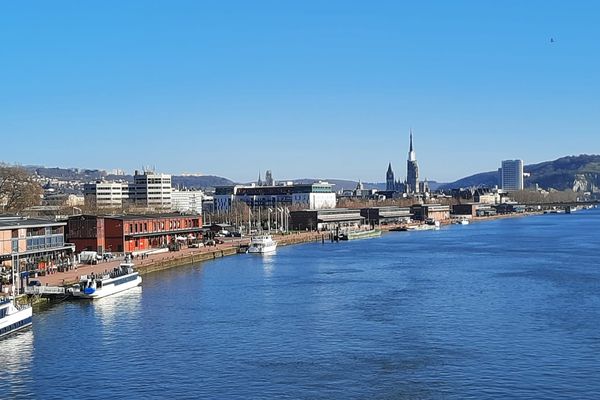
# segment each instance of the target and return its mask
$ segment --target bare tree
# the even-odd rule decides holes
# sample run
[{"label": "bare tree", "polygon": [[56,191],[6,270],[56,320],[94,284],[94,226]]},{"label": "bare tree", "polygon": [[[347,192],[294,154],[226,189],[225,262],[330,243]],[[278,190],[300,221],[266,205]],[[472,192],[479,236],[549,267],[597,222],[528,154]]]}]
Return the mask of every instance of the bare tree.
[{"label": "bare tree", "polygon": [[23,168],[4,165],[0,165],[0,209],[4,212],[13,212],[17,213],[30,206],[40,205],[43,191],[41,186],[28,171]]}]

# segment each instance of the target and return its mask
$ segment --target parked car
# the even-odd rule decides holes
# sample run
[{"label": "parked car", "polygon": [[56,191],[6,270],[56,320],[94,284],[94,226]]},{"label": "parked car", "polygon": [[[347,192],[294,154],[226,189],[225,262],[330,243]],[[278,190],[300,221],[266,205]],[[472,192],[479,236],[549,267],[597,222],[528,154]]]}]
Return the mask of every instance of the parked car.
[{"label": "parked car", "polygon": [[27,282],[27,286],[33,287],[34,286],[42,286],[41,282],[38,280],[30,280]]}]

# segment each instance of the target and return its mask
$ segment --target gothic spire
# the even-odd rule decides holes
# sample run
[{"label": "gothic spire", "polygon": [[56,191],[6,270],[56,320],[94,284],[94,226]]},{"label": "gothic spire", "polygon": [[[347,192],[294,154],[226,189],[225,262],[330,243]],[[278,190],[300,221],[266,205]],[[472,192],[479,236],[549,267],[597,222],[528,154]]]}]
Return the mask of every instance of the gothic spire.
[{"label": "gothic spire", "polygon": [[416,154],[413,147],[413,138],[412,127],[410,130],[410,143],[408,155],[408,161],[416,161]]}]

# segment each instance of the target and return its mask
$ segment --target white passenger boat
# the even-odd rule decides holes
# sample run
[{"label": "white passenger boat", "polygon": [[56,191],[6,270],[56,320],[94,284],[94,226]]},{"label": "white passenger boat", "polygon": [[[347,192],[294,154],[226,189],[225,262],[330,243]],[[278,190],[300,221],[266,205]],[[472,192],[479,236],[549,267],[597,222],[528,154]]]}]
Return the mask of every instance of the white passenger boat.
[{"label": "white passenger boat", "polygon": [[5,298],[0,298],[0,339],[5,337],[11,334],[26,328],[32,325],[32,309],[30,305],[18,305],[16,298],[16,286],[17,278],[14,265],[18,263],[18,259],[13,259],[12,268],[12,296]]},{"label": "white passenger boat", "polygon": [[128,261],[126,261],[109,273],[85,275],[81,276],[79,284],[74,285],[72,289],[72,294],[74,297],[90,299],[97,299],[126,290],[133,288],[141,284],[142,280],[137,271],[134,271],[134,264]]},{"label": "white passenger boat", "polygon": [[267,253],[275,251],[277,246],[277,241],[274,241],[271,236],[272,235],[260,235],[252,237],[248,249],[248,253]]},{"label": "white passenger boat", "polygon": [[14,298],[8,298],[0,299],[0,339],[32,325],[32,308],[28,305],[18,305]]}]

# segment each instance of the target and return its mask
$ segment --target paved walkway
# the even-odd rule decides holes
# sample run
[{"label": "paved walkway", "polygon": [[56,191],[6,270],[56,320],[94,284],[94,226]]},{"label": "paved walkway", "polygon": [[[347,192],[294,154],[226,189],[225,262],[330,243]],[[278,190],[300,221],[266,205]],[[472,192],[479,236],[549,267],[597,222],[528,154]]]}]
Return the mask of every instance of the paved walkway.
[{"label": "paved walkway", "polygon": [[[149,255],[143,259],[140,256],[133,259],[134,264],[139,268],[149,264],[193,254],[199,254],[211,252],[239,246],[241,244],[249,244],[250,238],[222,238],[226,243],[198,248],[184,248],[175,252],[167,252]],[[81,275],[87,275],[93,273],[100,273],[106,270],[110,271],[121,263],[123,259],[116,259],[108,262],[102,261],[95,265],[81,264],[75,269],[68,271],[55,273],[37,278],[43,285],[56,286],[78,281]],[[315,232],[305,232],[291,235],[273,235],[274,239],[280,241],[283,245],[288,241],[310,236],[315,237]]]}]

